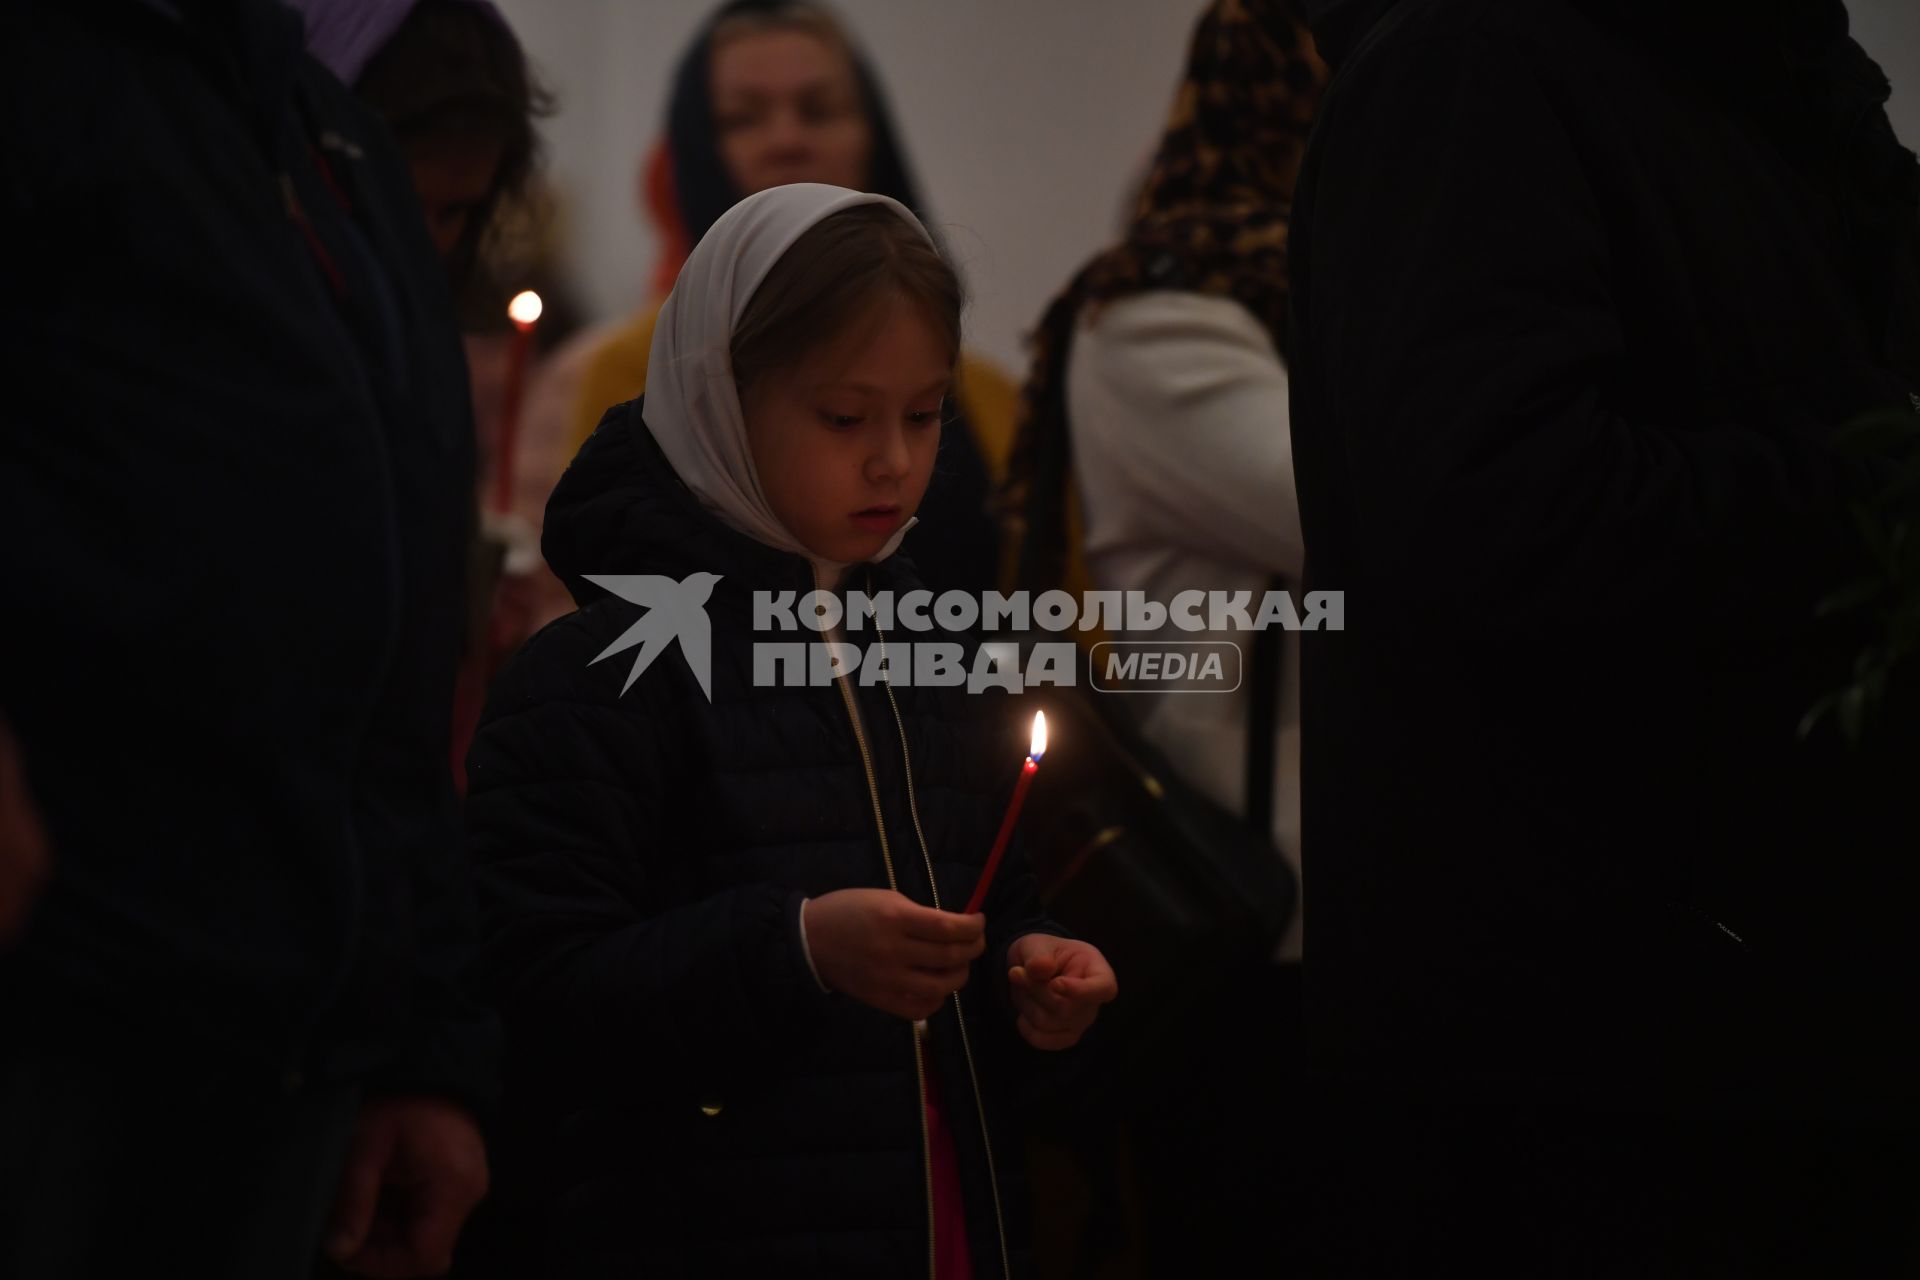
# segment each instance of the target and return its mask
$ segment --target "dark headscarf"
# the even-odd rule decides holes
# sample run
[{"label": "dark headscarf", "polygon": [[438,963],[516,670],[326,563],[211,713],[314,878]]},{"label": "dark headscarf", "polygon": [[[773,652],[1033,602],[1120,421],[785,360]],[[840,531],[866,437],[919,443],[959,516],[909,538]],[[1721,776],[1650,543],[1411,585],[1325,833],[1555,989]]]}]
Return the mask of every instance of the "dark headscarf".
[{"label": "dark headscarf", "polygon": [[[747,194],[737,190],[727,174],[717,143],[717,128],[713,117],[710,76],[713,31],[728,19],[751,14],[773,14],[796,9],[830,15],[822,6],[797,0],[729,0],[708,19],[676,70],[668,114],[668,129],[674,185],[689,243],[696,243],[722,214]],[[867,190],[897,199],[924,222],[928,219],[896,135],[888,105],[872,67],[848,36],[848,46],[873,138]],[[832,24],[844,31],[844,26],[834,19]]]},{"label": "dark headscarf", "polygon": [[1283,351],[1288,303],[1287,228],[1295,179],[1328,74],[1316,53],[1298,0],[1213,0],[1197,26],[1183,83],[1125,239],[1090,262],[1049,306],[1030,344],[1033,362],[1002,500],[1008,535],[1023,542],[1021,587],[1049,587],[1063,580],[1067,558],[1066,497],[1070,451],[1064,396],[1065,376],[1073,332],[1085,309],[1137,293],[1160,290],[1201,293],[1235,299],[1264,324]]}]

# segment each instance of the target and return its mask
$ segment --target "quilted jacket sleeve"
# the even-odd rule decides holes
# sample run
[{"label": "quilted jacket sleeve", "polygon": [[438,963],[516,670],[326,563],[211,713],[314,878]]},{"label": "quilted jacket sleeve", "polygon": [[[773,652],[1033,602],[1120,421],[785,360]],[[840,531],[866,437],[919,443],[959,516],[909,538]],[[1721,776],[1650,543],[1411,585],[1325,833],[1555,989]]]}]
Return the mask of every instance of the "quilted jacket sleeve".
[{"label": "quilted jacket sleeve", "polygon": [[669,699],[649,698],[645,681],[623,701],[611,701],[587,673],[598,643],[576,615],[544,631],[498,681],[470,755],[468,820],[484,915],[483,973],[514,1035],[537,1037],[544,1055],[568,1055],[585,1076],[700,1078],[786,1050],[837,998],[820,991],[809,976],[798,932],[799,891],[776,883],[747,883],[696,901],[662,905],[661,879],[675,858],[672,804],[678,773]]}]

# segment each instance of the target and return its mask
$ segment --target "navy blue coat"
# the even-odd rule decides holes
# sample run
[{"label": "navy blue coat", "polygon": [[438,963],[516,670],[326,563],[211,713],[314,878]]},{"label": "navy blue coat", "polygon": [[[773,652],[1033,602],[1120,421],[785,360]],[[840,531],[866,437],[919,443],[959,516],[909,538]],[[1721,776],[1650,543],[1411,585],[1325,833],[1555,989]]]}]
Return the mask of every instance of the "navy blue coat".
[{"label": "navy blue coat", "polygon": [[[953,688],[897,687],[898,721],[883,686],[855,686],[891,861],[883,857],[862,749],[840,687],[755,687],[750,608],[754,590],[811,590],[810,566],[725,527],[682,486],[645,428],[638,401],[611,409],[550,502],[544,551],[583,606],[537,635],[498,680],[470,756],[470,827],[485,914],[485,973],[503,1008],[510,1043],[507,1127],[498,1146],[502,1201],[531,1215],[541,1275],[908,1276],[927,1267],[929,1196],[911,1024],[817,987],[806,966],[797,926],[802,898],[844,888],[889,886],[919,902],[959,910],[976,883],[1025,748],[1009,701]],[[1017,853],[1003,866],[988,904],[989,946],[965,991],[931,1020],[926,1058],[941,1084],[961,1166],[976,1275],[1021,1274],[1019,1143],[1002,1123],[1001,1084],[1036,1056],[1015,1035],[1004,986],[1006,945],[1021,933],[1049,929]],[[625,693],[636,650],[593,662],[643,611],[583,580],[582,574],[660,574],[679,580],[702,571],[721,575],[706,605],[712,632],[711,701],[676,644],[659,654]],[[854,585],[903,591],[917,584],[900,558],[856,571]],[[892,641],[955,638],[915,632]]]}]

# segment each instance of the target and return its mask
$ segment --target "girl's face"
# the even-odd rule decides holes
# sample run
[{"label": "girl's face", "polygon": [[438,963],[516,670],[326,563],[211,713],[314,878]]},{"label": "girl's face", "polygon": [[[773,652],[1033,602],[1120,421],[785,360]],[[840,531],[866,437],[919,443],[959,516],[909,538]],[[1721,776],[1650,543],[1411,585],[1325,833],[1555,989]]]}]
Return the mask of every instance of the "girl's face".
[{"label": "girl's face", "polygon": [[730,180],[742,197],[795,182],[820,182],[860,191],[866,188],[873,137],[851,60],[844,50],[802,31],[769,31],[740,36],[722,43],[712,54],[711,87],[719,153]]},{"label": "girl's face", "polygon": [[916,511],[929,483],[940,438],[943,403],[952,379],[952,352],[918,306],[898,294],[888,294],[842,334],[790,368],[761,375],[742,394],[742,407],[755,467],[770,506],[788,530],[814,555],[843,564],[869,560]]}]

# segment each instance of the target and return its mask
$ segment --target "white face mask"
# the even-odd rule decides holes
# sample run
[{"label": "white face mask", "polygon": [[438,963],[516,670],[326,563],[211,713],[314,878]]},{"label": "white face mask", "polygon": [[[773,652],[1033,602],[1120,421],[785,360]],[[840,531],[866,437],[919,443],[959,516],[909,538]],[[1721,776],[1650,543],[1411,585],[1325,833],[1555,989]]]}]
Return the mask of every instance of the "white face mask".
[{"label": "white face mask", "polygon": [[[826,561],[807,550],[772,512],[755,468],[730,360],[732,331],[758,286],[794,241],[827,216],[847,207],[870,203],[886,205],[926,236],[925,229],[909,210],[889,197],[814,183],[800,183],[772,188],[744,199],[722,216],[692,250],[658,316],[650,351],[644,420],[676,473],[703,504],[733,528],[769,546],[804,557],[814,564],[817,584],[835,587],[845,566]],[[910,518],[872,559],[890,557],[917,521]]]}]

